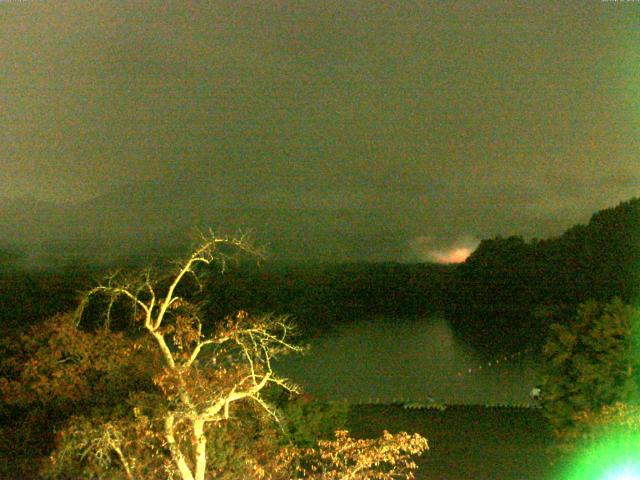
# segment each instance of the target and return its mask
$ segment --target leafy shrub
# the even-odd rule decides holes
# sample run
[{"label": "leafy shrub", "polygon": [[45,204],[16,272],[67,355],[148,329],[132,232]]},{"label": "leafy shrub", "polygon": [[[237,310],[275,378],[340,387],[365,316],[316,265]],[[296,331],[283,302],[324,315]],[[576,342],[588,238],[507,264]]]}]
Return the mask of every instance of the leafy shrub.
[{"label": "leafy shrub", "polygon": [[567,326],[556,324],[551,325],[551,334],[543,349],[547,365],[542,390],[542,407],[545,415],[558,435],[571,435],[572,430],[577,426],[576,417],[584,412],[594,412],[620,401],[628,402],[637,397],[638,390],[637,371],[639,364],[636,342],[633,337],[637,327],[638,311],[615,298],[610,304],[602,304],[591,300],[580,305],[574,321]]},{"label": "leafy shrub", "polygon": [[277,457],[282,441],[282,432],[274,422],[272,417],[262,409],[249,404],[235,410],[233,421],[219,423],[208,432],[207,439],[209,447],[207,451],[207,461],[210,466],[213,478],[224,480],[233,480],[243,478],[253,478],[253,470],[258,467],[263,470],[271,472],[277,470],[279,461]]},{"label": "leafy shrub", "polygon": [[579,428],[575,432],[583,437],[592,438],[597,435],[615,433],[616,430],[623,429],[629,433],[636,433],[640,432],[640,405],[634,405],[621,402],[617,402],[609,406],[603,406],[598,412],[580,412],[574,418]]},{"label": "leafy shrub", "polygon": [[282,424],[287,440],[299,447],[316,447],[318,440],[326,440],[332,438],[337,430],[345,429],[349,408],[348,403],[344,401],[336,402],[321,402],[308,395],[300,395],[285,403],[281,408]]},{"label": "leafy shrub", "polygon": [[576,452],[583,450],[588,451],[597,446],[622,436],[626,447],[632,447],[632,442],[636,443],[640,437],[640,406],[621,402],[617,402],[612,405],[606,405],[595,411],[586,410],[575,414],[573,418],[573,427],[562,435],[558,442],[554,443],[550,450],[551,454],[556,461],[561,460],[567,461],[573,459]]}]

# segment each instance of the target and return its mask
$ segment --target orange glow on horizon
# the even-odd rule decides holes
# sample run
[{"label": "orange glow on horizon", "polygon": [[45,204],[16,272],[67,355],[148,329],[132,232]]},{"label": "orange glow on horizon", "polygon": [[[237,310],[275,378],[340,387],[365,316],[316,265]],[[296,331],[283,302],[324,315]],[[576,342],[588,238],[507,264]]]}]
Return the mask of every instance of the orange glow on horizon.
[{"label": "orange glow on horizon", "polygon": [[462,263],[468,258],[471,253],[471,249],[464,247],[456,248],[445,252],[437,251],[432,253],[433,260],[439,263]]}]

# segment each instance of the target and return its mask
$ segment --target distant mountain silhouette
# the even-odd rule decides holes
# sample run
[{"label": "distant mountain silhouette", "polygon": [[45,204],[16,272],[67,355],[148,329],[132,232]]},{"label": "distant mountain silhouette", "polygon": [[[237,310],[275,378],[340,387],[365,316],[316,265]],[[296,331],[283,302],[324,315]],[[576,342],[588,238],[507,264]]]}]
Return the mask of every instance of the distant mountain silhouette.
[{"label": "distant mountain silhouette", "polygon": [[[301,204],[297,207],[288,205],[278,206],[277,201],[265,202],[266,193],[259,188],[246,185],[230,176],[200,180],[173,178],[124,186],[79,204],[64,205],[26,200],[5,199],[0,206],[0,219],[4,226],[0,241],[25,245],[39,257],[62,255],[71,258],[97,256],[103,259],[152,251],[174,251],[186,246],[189,232],[196,228],[212,228],[219,234],[253,233],[257,242],[267,246],[271,258],[332,260],[367,259],[374,261],[401,257],[402,231],[388,219],[381,208],[336,208]],[[374,234],[369,233],[372,225],[386,225]]]},{"label": "distant mountain silhouette", "polygon": [[326,185],[312,186],[293,180],[289,188],[286,179],[277,183],[248,181],[246,175],[237,170],[205,172],[186,171],[151,181],[134,183],[110,190],[87,201],[62,205],[30,199],[0,199],[0,244],[21,245],[39,260],[56,261],[65,257],[70,263],[81,258],[98,262],[111,261],[126,256],[157,252],[173,255],[184,249],[194,228],[212,228],[219,234],[235,234],[239,231],[253,233],[258,244],[265,245],[272,260],[351,261],[380,261],[412,258],[408,246],[411,239],[425,235],[451,243],[464,234],[486,237],[500,231],[497,225],[506,225],[505,233],[520,232],[524,235],[543,229],[542,233],[556,231],[563,222],[551,213],[546,217],[540,213],[521,214],[515,209],[499,209],[496,203],[478,209],[457,207],[443,208],[441,199],[452,193],[443,185],[427,185],[420,205],[405,204],[392,195],[380,196],[367,185],[338,185],[333,191]]},{"label": "distant mountain silhouette", "polygon": [[18,243],[22,245],[32,245],[38,243],[43,239],[51,237],[62,223],[70,207],[52,202],[38,200],[31,197],[22,197],[16,198],[0,197],[0,223],[2,227],[0,231],[0,241],[7,243]]}]

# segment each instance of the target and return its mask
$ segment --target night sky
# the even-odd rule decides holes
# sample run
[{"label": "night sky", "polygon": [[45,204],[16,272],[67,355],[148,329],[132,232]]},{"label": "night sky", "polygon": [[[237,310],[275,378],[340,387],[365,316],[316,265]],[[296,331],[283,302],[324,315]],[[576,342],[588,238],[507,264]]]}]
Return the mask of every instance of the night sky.
[{"label": "night sky", "polygon": [[[547,237],[588,219],[591,213],[638,195],[640,182],[640,3],[619,1],[473,2],[310,1],[202,2],[48,2],[28,1],[0,2],[0,197],[82,204],[108,198],[128,209],[129,191],[178,204],[188,189],[190,209],[216,195],[219,203],[243,208],[268,207],[282,212],[320,211],[317,222],[298,229],[298,239],[321,229],[326,242],[354,232],[380,240],[381,258],[448,260],[459,258],[480,239],[500,234]],[[362,249],[342,255],[360,259],[371,254]],[[334,211],[353,213],[331,224]],[[299,247],[313,256],[315,246]],[[395,235],[380,236],[376,232],[392,230]]]}]

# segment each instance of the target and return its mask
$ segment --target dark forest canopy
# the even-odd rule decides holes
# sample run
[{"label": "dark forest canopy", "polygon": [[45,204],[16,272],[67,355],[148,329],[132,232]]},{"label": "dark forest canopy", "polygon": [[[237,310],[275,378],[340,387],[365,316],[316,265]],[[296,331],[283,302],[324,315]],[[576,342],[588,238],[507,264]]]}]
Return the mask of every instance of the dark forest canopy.
[{"label": "dark forest canopy", "polygon": [[539,346],[546,336],[548,327],[552,322],[567,322],[574,313],[578,304],[590,299],[607,302],[617,295],[626,303],[637,303],[640,291],[640,198],[634,198],[615,207],[602,210],[594,214],[587,225],[576,225],[557,238],[526,241],[521,237],[496,238],[482,241],[470,257],[456,269],[451,287],[449,302],[445,302],[447,316],[464,336],[473,338],[476,345],[491,350],[499,336],[510,350],[528,344]]},{"label": "dark forest canopy", "polygon": [[[588,224],[574,226],[557,238],[525,241],[522,237],[495,238],[484,240],[470,257],[461,265],[382,263],[323,263],[291,264],[266,262],[260,266],[250,263],[237,265],[222,275],[213,275],[204,292],[208,313],[215,319],[240,309],[256,312],[272,312],[292,315],[312,335],[325,331],[336,324],[369,316],[408,317],[444,312],[460,336],[478,348],[489,351],[512,350],[541,345],[551,323],[570,319],[579,303],[592,299],[606,302],[616,295],[628,304],[638,297],[640,265],[640,199],[636,198],[595,213]],[[0,277],[0,300],[3,328],[13,328],[42,320],[46,316],[73,308],[77,293],[101,275],[102,269],[85,265],[67,265],[54,272],[18,272],[13,268],[5,268]],[[152,257],[123,258],[120,267],[146,266]]]}]

